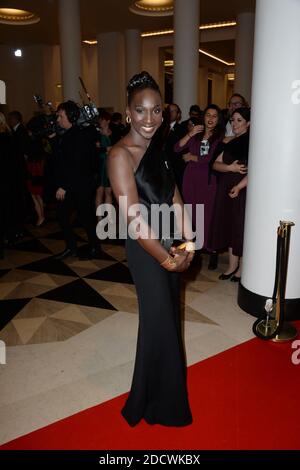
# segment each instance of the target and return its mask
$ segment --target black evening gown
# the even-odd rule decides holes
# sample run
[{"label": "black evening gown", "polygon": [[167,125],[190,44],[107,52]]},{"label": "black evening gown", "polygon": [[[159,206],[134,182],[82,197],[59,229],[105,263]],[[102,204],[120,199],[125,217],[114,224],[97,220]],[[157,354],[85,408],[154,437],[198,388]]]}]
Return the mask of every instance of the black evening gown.
[{"label": "black evening gown", "polygon": [[[243,252],[243,243],[246,197],[246,188],[242,189],[236,198],[230,198],[229,193],[233,186],[237,185],[245,176],[239,173],[228,172],[224,173],[219,172],[218,177],[217,191],[209,237],[209,246],[216,250],[221,250],[231,247],[234,255],[238,256],[242,256]],[[248,132],[224,145],[223,149],[223,163],[230,164],[237,160],[241,163],[248,164],[249,138]]]},{"label": "black evening gown", "polygon": [[[128,237],[126,244],[127,257],[129,266],[137,291],[139,306],[139,326],[134,373],[130,393],[122,412],[129,425],[135,426],[143,417],[148,424],[159,424],[167,426],[184,426],[193,422],[188,401],[186,383],[186,366],[181,334],[179,274],[170,272],[166,270],[134,240]],[[135,177],[140,200],[149,210],[151,204],[172,204],[175,186],[174,180],[165,157],[154,137],[135,173]]]}]

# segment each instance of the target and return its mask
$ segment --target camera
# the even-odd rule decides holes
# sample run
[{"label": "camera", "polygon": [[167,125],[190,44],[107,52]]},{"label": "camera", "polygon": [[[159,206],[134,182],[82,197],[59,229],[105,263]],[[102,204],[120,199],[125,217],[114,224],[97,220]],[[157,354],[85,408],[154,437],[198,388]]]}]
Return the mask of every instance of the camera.
[{"label": "camera", "polygon": [[45,137],[54,133],[61,134],[62,129],[58,126],[57,121],[57,117],[55,112],[52,106],[51,102],[45,103],[40,95],[36,94],[37,95],[33,95],[34,100],[38,105],[42,113],[35,117],[35,124],[33,129],[31,130],[35,136],[40,137]]},{"label": "camera", "polygon": [[79,108],[80,112],[80,115],[76,123],[78,126],[85,127],[89,126],[98,116],[99,114],[97,107],[91,102],[88,104],[86,104]]},{"label": "camera", "polygon": [[[37,136],[48,136],[55,133],[58,135],[61,135],[66,131],[60,127],[57,122],[57,118],[55,110],[54,110],[51,102],[45,103],[40,95],[37,94],[33,96],[34,100],[38,105],[42,112],[39,117],[39,124],[35,127],[34,134]],[[79,106],[79,116],[76,121],[76,125],[80,127],[86,127],[90,125],[95,121],[99,114],[98,110],[94,103],[92,102],[82,79],[78,77],[84,91],[88,99],[88,103],[81,106]]]}]

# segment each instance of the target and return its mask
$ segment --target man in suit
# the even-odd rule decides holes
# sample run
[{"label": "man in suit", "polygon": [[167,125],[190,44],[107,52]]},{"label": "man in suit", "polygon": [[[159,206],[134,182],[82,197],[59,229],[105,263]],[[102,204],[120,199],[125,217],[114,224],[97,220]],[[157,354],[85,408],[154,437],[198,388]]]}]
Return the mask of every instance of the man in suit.
[{"label": "man in suit", "polygon": [[180,192],[181,192],[182,183],[184,170],[186,165],[182,157],[182,154],[174,153],[174,146],[181,137],[181,126],[180,122],[181,116],[181,111],[179,107],[176,103],[172,103],[167,106],[165,111],[165,115],[167,130],[167,134],[165,148],[168,158],[173,170],[176,182]]},{"label": "man in suit", "polygon": [[14,238],[19,238],[23,236],[25,222],[29,213],[33,210],[33,205],[31,197],[27,189],[26,182],[27,178],[26,159],[30,142],[30,138],[26,128],[23,124],[23,118],[21,113],[15,110],[8,114],[8,122],[12,132],[13,150],[15,158],[15,185],[16,191],[14,195],[14,203],[12,206],[14,225],[12,228]]},{"label": "man in suit", "polygon": [[203,113],[200,108],[197,104],[193,104],[195,105],[191,105],[189,111],[189,118],[184,121],[181,122],[179,131],[180,137],[180,139],[185,136],[188,132],[188,125],[190,118],[195,118],[201,122],[203,118]]},{"label": "man in suit", "polygon": [[95,257],[97,253],[97,241],[95,223],[94,205],[95,187],[95,175],[96,149],[93,134],[88,128],[80,128],[77,124],[80,112],[79,108],[72,100],[59,104],[57,111],[57,119],[58,125],[66,131],[60,136],[53,134],[50,137],[50,142],[53,150],[55,161],[56,187],[56,198],[58,202],[57,211],[57,215],[59,223],[64,233],[66,247],[64,251],[55,257],[61,260],[69,256],[77,256],[76,240],[70,220],[71,214],[75,208],[79,219],[87,234],[89,244],[87,252],[80,256],[81,259],[91,259]]},{"label": "man in suit", "polygon": [[15,142],[15,147],[18,152],[23,158],[27,151],[30,140],[28,133],[25,126],[23,124],[23,119],[22,114],[18,111],[13,111],[8,114],[8,122],[10,127],[12,131],[13,138]]},{"label": "man in suit", "polygon": [[249,107],[249,105],[245,98],[240,94],[238,93],[234,93],[231,97],[228,104],[230,106],[227,110],[227,116],[225,116],[225,124],[226,128],[225,135],[226,137],[230,137],[234,136],[231,125],[231,117],[235,110],[241,107]]}]

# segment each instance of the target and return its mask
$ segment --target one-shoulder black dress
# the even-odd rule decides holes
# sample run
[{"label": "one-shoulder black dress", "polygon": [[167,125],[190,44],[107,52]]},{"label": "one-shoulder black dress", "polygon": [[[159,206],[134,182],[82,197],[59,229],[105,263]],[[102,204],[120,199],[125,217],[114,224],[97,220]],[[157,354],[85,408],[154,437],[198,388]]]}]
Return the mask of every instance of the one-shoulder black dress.
[{"label": "one-shoulder black dress", "polygon": [[[167,426],[184,426],[192,423],[192,418],[187,397],[186,378],[186,367],[181,334],[179,274],[165,269],[134,240],[128,237],[126,247],[128,263],[137,291],[139,306],[139,325],[135,365],[131,389],[126,403],[122,411],[123,416],[131,426],[136,425],[143,417],[148,424],[159,424]],[[135,174],[136,183],[140,201],[150,210],[151,204],[164,204],[172,205],[175,187],[174,179],[164,154],[156,145],[154,138],[142,158]]]}]

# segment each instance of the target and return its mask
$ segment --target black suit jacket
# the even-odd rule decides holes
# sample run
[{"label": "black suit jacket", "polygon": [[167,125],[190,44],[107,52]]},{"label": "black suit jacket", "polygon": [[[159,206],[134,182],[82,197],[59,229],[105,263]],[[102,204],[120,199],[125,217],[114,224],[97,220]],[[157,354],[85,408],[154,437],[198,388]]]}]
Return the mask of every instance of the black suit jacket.
[{"label": "black suit jacket", "polygon": [[95,187],[96,155],[95,134],[88,128],[80,128],[75,125],[65,132],[62,136],[51,139],[51,144],[54,155],[55,164],[56,187],[65,189],[67,191],[93,191]]}]

